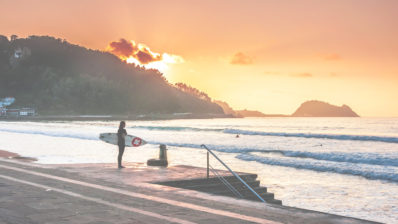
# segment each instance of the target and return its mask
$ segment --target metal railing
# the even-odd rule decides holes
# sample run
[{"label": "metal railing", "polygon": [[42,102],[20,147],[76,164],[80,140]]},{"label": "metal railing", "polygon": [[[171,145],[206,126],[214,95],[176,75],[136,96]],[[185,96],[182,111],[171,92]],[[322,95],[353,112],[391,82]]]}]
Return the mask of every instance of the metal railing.
[{"label": "metal railing", "polygon": [[243,198],[243,195],[231,184],[221,175],[218,173],[216,169],[215,169],[210,165],[211,170],[216,177],[233,193],[236,197]]},{"label": "metal railing", "polygon": [[[218,174],[219,173],[211,166],[210,165],[210,160],[209,156],[210,154],[220,162],[226,169],[242,183],[260,200],[265,203],[267,202],[249,185],[237,174],[233,171],[216,155],[208,148],[207,147],[206,145],[202,144],[201,147],[205,148],[207,151],[207,179],[209,179],[209,176],[210,168],[213,173],[218,173],[216,174],[215,174],[234,194],[237,192],[238,192],[238,196],[243,197],[227,180],[225,178]],[[232,191],[229,187],[232,187],[233,189]],[[226,183],[223,182],[226,181]]]}]

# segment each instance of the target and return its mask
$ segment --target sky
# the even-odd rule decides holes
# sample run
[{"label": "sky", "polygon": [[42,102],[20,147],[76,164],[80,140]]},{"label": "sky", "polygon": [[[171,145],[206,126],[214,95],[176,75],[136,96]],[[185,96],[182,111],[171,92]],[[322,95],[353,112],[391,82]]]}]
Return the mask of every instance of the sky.
[{"label": "sky", "polygon": [[306,100],[321,100],[337,105],[347,104],[362,117],[398,117],[398,0],[240,0],[173,0],[121,1],[86,0],[74,1],[44,0],[38,1],[0,0],[0,34],[8,36],[14,34],[20,37],[27,37],[31,35],[47,35],[65,39],[69,42],[87,47],[116,53],[117,49],[111,46],[125,41],[135,48],[125,58],[131,63],[141,63],[145,66],[159,68],[170,83],[182,82],[204,91],[214,99],[225,101],[235,109],[258,110],[268,114],[291,114]]}]

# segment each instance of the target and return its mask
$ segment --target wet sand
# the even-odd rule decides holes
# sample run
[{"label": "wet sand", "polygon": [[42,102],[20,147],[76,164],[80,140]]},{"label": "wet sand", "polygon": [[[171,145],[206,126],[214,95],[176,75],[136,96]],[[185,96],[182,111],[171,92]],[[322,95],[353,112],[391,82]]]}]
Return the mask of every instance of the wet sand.
[{"label": "wet sand", "polygon": [[3,150],[0,150],[0,158],[4,158],[13,159],[26,162],[33,162],[38,160],[36,158],[20,156],[19,154]]}]

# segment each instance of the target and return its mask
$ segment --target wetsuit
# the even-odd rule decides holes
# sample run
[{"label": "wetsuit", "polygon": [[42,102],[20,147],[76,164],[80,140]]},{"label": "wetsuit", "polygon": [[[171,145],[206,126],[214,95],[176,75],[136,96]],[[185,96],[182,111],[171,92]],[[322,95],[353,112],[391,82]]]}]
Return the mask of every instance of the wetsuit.
[{"label": "wetsuit", "polygon": [[119,128],[117,133],[118,139],[118,146],[119,150],[118,159],[118,167],[121,168],[122,166],[122,157],[124,152],[125,146],[125,137],[127,134],[126,130],[123,128]]}]

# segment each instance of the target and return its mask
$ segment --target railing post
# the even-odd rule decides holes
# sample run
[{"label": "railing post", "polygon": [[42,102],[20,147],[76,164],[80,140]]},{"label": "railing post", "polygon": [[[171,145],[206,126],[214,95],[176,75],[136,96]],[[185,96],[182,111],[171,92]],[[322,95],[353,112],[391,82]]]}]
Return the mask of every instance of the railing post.
[{"label": "railing post", "polygon": [[209,153],[207,150],[207,179],[209,179]]}]

